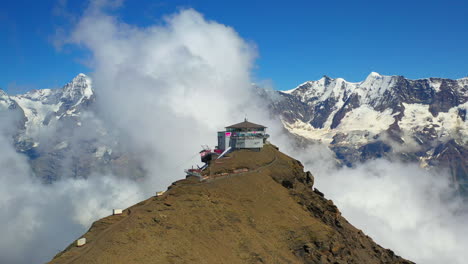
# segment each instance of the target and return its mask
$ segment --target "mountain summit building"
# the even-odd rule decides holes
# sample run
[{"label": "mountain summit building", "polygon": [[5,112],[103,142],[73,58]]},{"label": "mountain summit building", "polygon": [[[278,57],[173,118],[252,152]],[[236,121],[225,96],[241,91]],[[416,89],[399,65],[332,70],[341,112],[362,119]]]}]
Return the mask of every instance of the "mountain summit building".
[{"label": "mountain summit building", "polygon": [[269,136],[266,132],[266,128],[265,126],[249,122],[245,118],[244,122],[239,123],[229,126],[225,127],[227,131],[218,131],[218,149],[225,150],[230,147],[234,150],[237,149],[245,149],[260,150],[263,146]]},{"label": "mountain summit building", "polygon": [[202,167],[187,169],[184,171],[190,176],[194,176],[202,178],[202,173],[209,165],[212,161],[220,158],[231,151],[241,149],[247,149],[255,151],[260,151],[263,147],[269,137],[266,133],[266,128],[265,126],[249,122],[245,118],[244,122],[239,123],[229,126],[227,126],[225,131],[218,131],[218,144],[213,151],[207,146],[202,146],[203,150],[200,151],[201,161],[205,163]]}]

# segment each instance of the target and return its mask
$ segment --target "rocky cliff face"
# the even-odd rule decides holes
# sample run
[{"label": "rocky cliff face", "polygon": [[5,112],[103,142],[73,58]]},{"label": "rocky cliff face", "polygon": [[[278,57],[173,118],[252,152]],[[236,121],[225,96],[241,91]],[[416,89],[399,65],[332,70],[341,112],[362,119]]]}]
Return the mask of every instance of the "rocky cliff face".
[{"label": "rocky cliff face", "polygon": [[[382,248],[360,230],[355,228],[342,217],[337,207],[318,190],[312,190],[314,179],[310,173],[304,171],[300,162],[277,151],[273,145],[266,145],[260,152],[242,151],[234,152],[220,162],[211,164],[204,174],[209,179],[202,181],[193,177],[175,182],[162,196],[154,197],[126,209],[122,215],[113,215],[95,222],[87,233],[82,236],[88,240],[84,247],[76,247],[74,243],[54,258],[50,263],[413,263],[403,259],[390,250]],[[213,177],[222,173],[223,177]],[[243,173],[236,173],[240,168]]]},{"label": "rocky cliff face", "polygon": [[468,122],[466,116],[468,105],[468,77],[456,80],[437,78],[410,80],[400,76],[385,76],[372,72],[364,81],[357,83],[348,82],[341,78],[333,79],[326,76],[317,81],[310,81],[302,84],[295,89],[278,93],[274,100],[264,94],[264,98],[270,98],[270,108],[273,114],[280,115],[285,128],[290,132],[310,142],[320,141],[328,144],[343,165],[353,166],[360,162],[370,159],[382,157],[396,158],[401,160],[419,162],[421,166],[450,168],[454,181],[462,193],[466,193],[468,189],[467,157],[462,154],[467,153],[468,133]]}]

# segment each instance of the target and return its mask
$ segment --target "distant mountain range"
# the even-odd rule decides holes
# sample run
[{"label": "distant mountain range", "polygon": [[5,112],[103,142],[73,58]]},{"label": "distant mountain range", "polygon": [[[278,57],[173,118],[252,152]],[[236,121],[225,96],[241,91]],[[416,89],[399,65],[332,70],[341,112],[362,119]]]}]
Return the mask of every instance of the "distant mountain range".
[{"label": "distant mountain range", "polygon": [[7,111],[9,118],[13,128],[10,132],[17,151],[28,156],[32,168],[35,174],[45,182],[52,182],[60,178],[80,178],[85,177],[94,172],[111,172],[117,174],[129,174],[138,177],[142,175],[142,171],[137,161],[131,159],[127,150],[119,144],[117,138],[95,113],[94,103],[96,98],[90,78],[83,74],[79,74],[69,83],[60,89],[48,89],[34,90],[22,95],[10,96],[0,90],[0,113]]},{"label": "distant mountain range", "polygon": [[[286,130],[297,138],[301,144],[320,142],[328,145],[342,166],[354,166],[360,162],[381,157],[419,163],[423,167],[449,169],[453,182],[460,192],[468,195],[468,123],[467,119],[468,99],[468,77],[456,80],[437,78],[410,80],[400,76],[385,76],[372,72],[364,81],[356,83],[348,82],[340,78],[335,79],[325,76],[319,80],[306,82],[291,90],[268,92],[261,89],[260,96],[268,105],[272,115],[279,115]],[[138,177],[144,176],[144,172],[137,160],[132,159],[128,148],[118,143],[118,135],[98,117],[99,110],[95,108],[96,95],[90,77],[80,74],[61,89],[34,90],[25,94],[11,96],[0,90],[0,122],[12,122],[4,133],[9,133],[17,150],[27,156],[34,171],[44,182],[51,182],[64,177],[85,177],[94,172],[110,172],[118,174],[129,174]]]},{"label": "distant mountain range", "polygon": [[386,157],[411,162],[418,162],[422,167],[433,168],[445,168],[450,171],[454,184],[461,192],[466,194],[468,189],[468,123],[467,119],[468,99],[468,77],[456,80],[437,78],[410,80],[401,76],[386,76],[373,72],[364,81],[356,83],[348,82],[341,78],[334,79],[326,76],[316,81],[308,81],[289,91],[279,91],[274,97],[267,93],[272,113],[280,116],[285,128],[304,142],[320,142],[328,144],[342,165],[350,167],[367,160],[382,157]]}]

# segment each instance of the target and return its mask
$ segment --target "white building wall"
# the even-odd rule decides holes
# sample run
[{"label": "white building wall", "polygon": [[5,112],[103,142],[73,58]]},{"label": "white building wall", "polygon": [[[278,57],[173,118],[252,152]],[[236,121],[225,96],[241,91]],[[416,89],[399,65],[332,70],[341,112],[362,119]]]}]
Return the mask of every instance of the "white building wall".
[{"label": "white building wall", "polygon": [[[249,136],[245,136],[244,137],[245,133],[241,133],[237,134],[233,132],[220,131],[218,134],[218,148],[224,150],[230,146],[235,149],[252,148],[262,148],[264,144],[263,145],[264,137]],[[255,133],[258,134],[264,135],[263,131]]]},{"label": "white building wall", "polygon": [[241,138],[243,137],[236,139],[233,145],[234,147],[238,149],[241,148],[262,148],[263,146],[263,138]]}]

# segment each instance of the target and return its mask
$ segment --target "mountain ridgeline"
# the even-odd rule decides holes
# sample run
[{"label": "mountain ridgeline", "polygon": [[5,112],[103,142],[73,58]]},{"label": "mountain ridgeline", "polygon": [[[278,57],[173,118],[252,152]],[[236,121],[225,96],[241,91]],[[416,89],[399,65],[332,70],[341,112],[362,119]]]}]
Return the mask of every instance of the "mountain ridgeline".
[{"label": "mountain ridgeline", "polygon": [[[231,153],[219,162],[213,162],[203,173],[205,180],[191,176],[173,183],[163,195],[147,199],[123,211],[122,215],[111,215],[95,222],[84,236],[87,242],[83,247],[77,247],[75,242],[55,257],[50,263],[228,263],[357,263],[361,264],[372,263],[413,263],[398,256],[392,251],[381,247],[342,217],[338,208],[319,191],[313,189],[314,178],[310,172],[304,172],[302,163],[278,151],[273,145],[267,144],[260,151],[238,150]],[[240,169],[244,173],[234,173]]]},{"label": "mountain ridgeline", "polygon": [[96,98],[91,79],[83,74],[79,74],[69,83],[59,89],[49,89],[33,90],[25,94],[10,96],[0,90],[0,112],[8,113],[0,116],[4,123],[8,122],[10,128],[7,132],[11,137],[17,151],[27,156],[34,174],[46,183],[51,183],[62,178],[85,178],[94,172],[100,173],[111,172],[116,175],[131,175],[138,178],[144,174],[137,160],[132,159],[128,150],[118,142],[117,137],[96,114],[95,103]]},{"label": "mountain ridgeline", "polygon": [[325,76],[317,81],[308,81],[291,90],[277,92],[274,97],[269,93],[260,93],[269,103],[272,114],[279,115],[286,129],[300,140],[301,144],[320,142],[327,144],[342,165],[351,167],[367,160],[384,157],[405,162],[418,162],[422,167],[447,169],[451,173],[454,186],[464,195],[468,195],[468,122],[467,118],[468,102],[468,77],[456,80],[437,78],[410,80],[400,76],[385,76],[372,72],[364,81],[356,83],[348,82],[340,78],[335,79]]},{"label": "mountain ridgeline", "polygon": [[[461,194],[468,195],[468,122],[467,118],[468,102],[468,77],[456,80],[437,78],[410,80],[400,76],[385,76],[372,72],[363,82],[352,83],[340,78],[335,79],[325,76],[317,81],[308,81],[291,90],[269,92],[258,88],[260,100],[266,101],[272,116],[280,116],[286,131],[295,136],[300,145],[318,142],[326,144],[334,152],[339,165],[351,167],[368,160],[382,157],[407,162],[418,162],[422,167],[447,169],[451,172],[453,184]],[[80,74],[61,89],[34,90],[22,95],[11,96],[0,90],[0,113],[9,113],[0,115],[3,123],[9,122],[8,131],[18,152],[26,154],[35,174],[45,182],[52,182],[64,177],[81,178],[95,172],[106,172],[143,177],[145,172],[126,146],[119,144],[118,135],[99,116],[99,111],[96,107],[96,95],[90,77]]]}]

